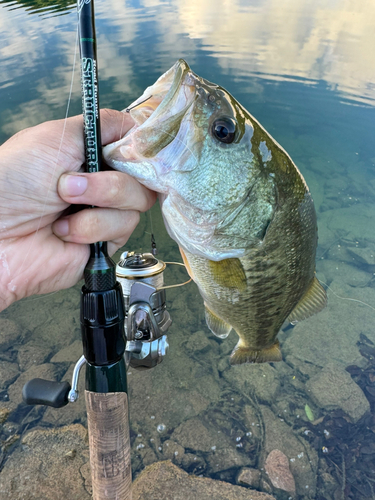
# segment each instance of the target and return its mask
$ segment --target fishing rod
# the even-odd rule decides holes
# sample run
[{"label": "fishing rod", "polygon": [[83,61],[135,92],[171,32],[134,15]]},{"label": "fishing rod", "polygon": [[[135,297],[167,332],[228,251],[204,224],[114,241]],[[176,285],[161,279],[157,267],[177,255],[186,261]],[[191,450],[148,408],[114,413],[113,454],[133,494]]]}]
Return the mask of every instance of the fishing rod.
[{"label": "fishing rod", "polygon": [[[116,279],[116,267],[107,250],[107,242],[98,242],[90,245],[90,257],[84,271],[84,284],[81,291],[80,312],[82,343],[86,369],[86,388],[85,393],[88,427],[93,499],[100,500],[105,498],[124,500],[131,500],[131,473],[129,419],[126,368],[124,355],[126,342],[124,321],[125,315],[122,287]],[[86,168],[87,172],[98,172],[102,170],[102,153],[99,104],[97,51],[94,9],[94,0],[78,0],[77,5],[80,47],[82,104],[84,129]]]},{"label": "fishing rod", "polygon": [[[155,257],[156,251],[155,241],[152,237],[152,253],[124,252],[117,266],[107,253],[107,242],[97,242],[90,245],[90,256],[84,271],[84,284],[81,290],[80,305],[80,316],[83,353],[73,371],[72,383],[33,379],[26,383],[23,389],[23,399],[28,404],[39,404],[58,408],[78,400],[78,380],[81,368],[86,366],[85,394],[88,425],[91,472],[94,500],[132,500],[129,419],[126,370],[129,365],[137,369],[152,368],[161,362],[168,350],[166,333],[171,323],[167,310],[163,274],[166,264]],[[80,47],[82,102],[86,168],[89,173],[102,171],[102,151],[100,125],[97,50],[93,0],[77,0]]]}]

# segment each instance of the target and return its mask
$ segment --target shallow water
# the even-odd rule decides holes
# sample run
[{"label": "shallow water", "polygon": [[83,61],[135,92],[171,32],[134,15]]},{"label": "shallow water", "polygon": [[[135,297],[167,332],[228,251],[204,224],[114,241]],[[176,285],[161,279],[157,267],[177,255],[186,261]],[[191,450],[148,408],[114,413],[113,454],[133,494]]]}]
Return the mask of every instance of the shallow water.
[{"label": "shallow water", "polygon": [[[235,483],[241,466],[263,469],[264,461],[271,449],[279,448],[288,458],[296,483],[298,498],[331,499],[374,499],[375,477],[375,276],[375,152],[374,148],[375,102],[375,67],[373,60],[375,7],[372,2],[288,0],[282,3],[271,0],[216,2],[212,0],[173,1],[141,0],[96,2],[101,107],[124,108],[179,58],[184,57],[197,74],[228,89],[291,155],[307,181],[314,198],[319,224],[317,275],[328,287],[329,305],[323,312],[279,334],[284,361],[273,365],[229,367],[228,356],[237,339],[234,331],[224,342],[214,338],[205,325],[202,301],[194,284],[168,291],[167,300],[173,323],[169,333],[170,351],[161,365],[149,372],[129,371],[133,468],[135,475],[151,462],[168,458],[189,472]],[[24,127],[65,116],[75,51],[76,15],[74,8],[47,8],[49,4],[0,2],[0,28],[3,38],[0,47],[0,142]],[[0,334],[14,332],[1,346],[1,406],[12,410],[1,436],[2,440],[33,426],[57,426],[86,421],[83,401],[61,410],[35,408],[32,412],[20,402],[23,382],[45,369],[49,376],[68,379],[79,350],[79,285],[72,290],[21,301],[0,314]],[[166,235],[158,207],[154,207],[151,217],[161,260],[180,260],[176,245]],[[144,215],[126,249],[150,251],[150,217]],[[80,113],[80,83],[76,70],[69,115]],[[169,283],[186,281],[182,270],[171,268],[165,277]],[[4,475],[18,442],[3,455]],[[256,488],[267,492],[266,475]],[[284,498],[284,493],[276,489],[275,498]]]}]

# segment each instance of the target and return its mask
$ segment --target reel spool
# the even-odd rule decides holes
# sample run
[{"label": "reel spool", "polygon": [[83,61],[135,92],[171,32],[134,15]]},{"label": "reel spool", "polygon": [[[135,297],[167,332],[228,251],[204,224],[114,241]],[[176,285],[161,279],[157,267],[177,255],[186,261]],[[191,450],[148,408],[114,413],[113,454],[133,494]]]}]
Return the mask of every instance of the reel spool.
[{"label": "reel spool", "polygon": [[122,284],[125,306],[125,332],[127,340],[125,355],[127,365],[137,369],[145,369],[154,367],[161,362],[168,350],[168,343],[166,333],[172,322],[166,307],[166,297],[165,290],[161,288],[164,284],[163,273],[167,265],[150,253],[123,252],[116,267],[117,280]]}]

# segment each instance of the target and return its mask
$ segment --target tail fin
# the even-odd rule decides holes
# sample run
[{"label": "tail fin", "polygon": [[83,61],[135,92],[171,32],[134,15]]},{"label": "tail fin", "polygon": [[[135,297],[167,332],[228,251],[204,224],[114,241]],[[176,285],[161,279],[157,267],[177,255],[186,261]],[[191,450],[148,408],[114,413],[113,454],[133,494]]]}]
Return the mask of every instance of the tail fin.
[{"label": "tail fin", "polygon": [[255,350],[251,348],[240,345],[240,341],[234,349],[230,357],[230,361],[232,365],[238,364],[249,363],[278,362],[282,360],[282,356],[280,348],[279,342],[278,340],[271,346],[261,350]]}]

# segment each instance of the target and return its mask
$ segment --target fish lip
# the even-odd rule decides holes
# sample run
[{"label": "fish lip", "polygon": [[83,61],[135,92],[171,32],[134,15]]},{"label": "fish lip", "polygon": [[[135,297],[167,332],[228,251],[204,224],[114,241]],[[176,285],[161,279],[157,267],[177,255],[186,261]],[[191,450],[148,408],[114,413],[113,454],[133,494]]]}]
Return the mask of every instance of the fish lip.
[{"label": "fish lip", "polygon": [[[195,87],[198,77],[194,74],[185,60],[180,59],[151,86],[147,88],[142,95],[123,111],[129,112],[139,127],[150,125],[150,117],[153,121],[163,114],[169,114],[167,110],[169,106],[179,92],[183,84],[190,88]],[[191,97],[193,92],[186,91],[179,105],[182,109],[190,104],[192,100]],[[148,108],[149,115],[146,120],[143,116],[139,121],[138,116],[140,108]]]}]

